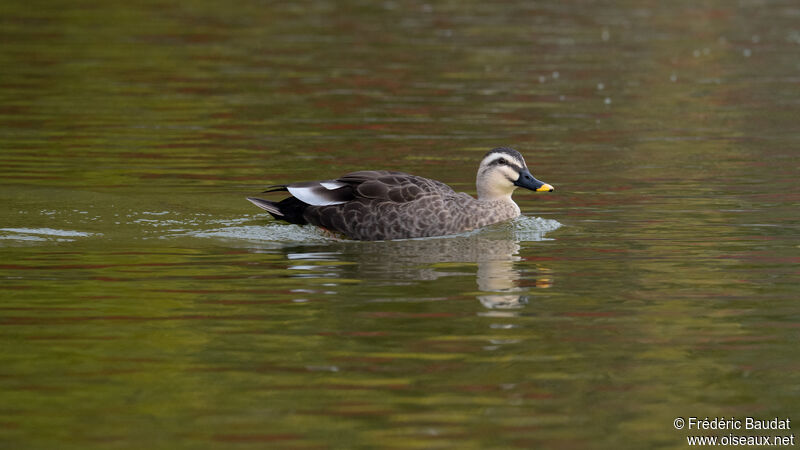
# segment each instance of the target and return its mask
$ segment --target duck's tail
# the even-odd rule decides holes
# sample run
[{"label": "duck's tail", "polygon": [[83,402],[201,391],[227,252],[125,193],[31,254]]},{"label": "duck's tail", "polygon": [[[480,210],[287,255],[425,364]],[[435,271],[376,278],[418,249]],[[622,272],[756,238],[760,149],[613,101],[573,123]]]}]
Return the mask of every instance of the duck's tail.
[{"label": "duck's tail", "polygon": [[291,223],[303,225],[307,223],[303,215],[304,210],[308,205],[293,197],[289,197],[279,202],[275,202],[253,197],[248,197],[246,199],[258,207],[267,211],[276,219],[285,221]]},{"label": "duck's tail", "polygon": [[277,219],[281,219],[284,215],[281,211],[277,203],[253,197],[247,197],[248,202],[249,201],[258,207],[267,211]]}]

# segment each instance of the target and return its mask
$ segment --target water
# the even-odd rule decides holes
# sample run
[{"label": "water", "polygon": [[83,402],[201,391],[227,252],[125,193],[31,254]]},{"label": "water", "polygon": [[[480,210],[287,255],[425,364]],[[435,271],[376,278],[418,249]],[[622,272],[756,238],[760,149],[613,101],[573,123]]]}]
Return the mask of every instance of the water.
[{"label": "water", "polygon": [[[797,361],[800,188],[796,178],[800,143],[800,43],[795,2],[599,2],[577,6],[560,2],[446,3],[308,2],[281,4],[203,2],[178,5],[155,2],[5,2],[0,8],[0,293],[0,448],[685,448],[690,431],[673,428],[675,417],[798,417],[800,375]],[[555,186],[553,194],[516,193],[523,218],[453,237],[370,243],[335,239],[317,230],[275,223],[244,199],[273,183],[328,178],[354,170],[380,168],[426,175],[473,194],[475,170],[482,153],[501,144],[520,149],[536,177]]]}]

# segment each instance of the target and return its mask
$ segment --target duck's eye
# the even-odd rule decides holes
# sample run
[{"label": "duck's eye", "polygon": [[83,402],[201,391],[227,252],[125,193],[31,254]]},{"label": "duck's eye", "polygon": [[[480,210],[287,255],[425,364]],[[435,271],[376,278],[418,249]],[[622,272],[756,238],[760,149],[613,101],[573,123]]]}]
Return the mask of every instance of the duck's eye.
[{"label": "duck's eye", "polygon": [[503,165],[507,164],[506,163],[506,160],[504,158],[500,158],[498,161],[498,164]]}]

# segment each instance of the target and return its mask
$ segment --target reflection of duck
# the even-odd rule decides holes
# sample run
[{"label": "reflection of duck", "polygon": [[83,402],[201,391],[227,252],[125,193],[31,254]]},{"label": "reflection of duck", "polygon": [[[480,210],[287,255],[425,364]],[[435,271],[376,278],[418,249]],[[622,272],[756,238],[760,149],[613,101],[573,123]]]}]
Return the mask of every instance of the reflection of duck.
[{"label": "reflection of duck", "polygon": [[[480,293],[475,296],[486,307],[492,309],[512,309],[521,307],[529,300],[520,287],[521,274],[516,266],[521,259],[519,255],[520,247],[519,231],[514,229],[518,222],[514,224],[492,227],[477,233],[444,238],[403,240],[379,242],[367,244],[345,241],[319,248],[303,248],[303,252],[291,253],[286,257],[294,262],[293,268],[315,268],[320,270],[319,277],[326,278],[370,279],[372,283],[407,284],[411,281],[436,280],[445,277],[475,277]],[[544,287],[549,285],[551,278],[547,275],[524,282]],[[356,263],[337,266],[328,264],[315,266],[308,261],[348,261]],[[522,232],[529,240],[540,240],[544,237],[530,239],[530,229]],[[439,284],[444,286],[450,283]]]},{"label": "reflection of duck", "polygon": [[515,244],[516,250],[504,257],[500,255],[486,255],[478,261],[477,282],[480,291],[485,293],[476,297],[486,307],[492,309],[507,309],[520,307],[527,303],[527,296],[522,296],[516,291],[520,276],[519,272],[514,268],[514,263],[520,259],[516,254],[520,247]]},{"label": "reflection of duck", "polygon": [[536,191],[552,191],[554,187],[536,180],[530,173],[521,154],[511,148],[496,148],[486,154],[480,164],[477,176],[478,199],[463,193],[456,193],[452,188],[438,181],[400,172],[378,171],[364,171],[351,173],[334,180],[316,181],[274,186],[264,192],[287,191],[292,195],[279,203],[256,198],[247,198],[255,205],[267,211],[277,219],[299,224],[310,223],[358,240],[384,240],[436,236],[459,233],[518,217],[520,210],[510,196],[518,186]]}]

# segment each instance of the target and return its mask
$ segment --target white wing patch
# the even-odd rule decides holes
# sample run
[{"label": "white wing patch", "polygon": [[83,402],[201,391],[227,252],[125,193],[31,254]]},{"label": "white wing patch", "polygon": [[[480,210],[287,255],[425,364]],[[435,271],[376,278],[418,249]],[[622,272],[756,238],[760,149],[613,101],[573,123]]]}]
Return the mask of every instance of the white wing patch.
[{"label": "white wing patch", "polygon": [[333,186],[335,182],[321,182],[317,185],[300,187],[294,186],[287,186],[289,193],[301,201],[310,205],[321,206],[335,205],[344,203],[347,201],[338,200],[335,195],[331,194],[332,188],[328,186]]},{"label": "white wing patch", "polygon": [[334,180],[329,180],[331,181],[323,181],[319,182],[319,184],[329,190],[332,190],[340,188],[346,186],[345,184]]}]

